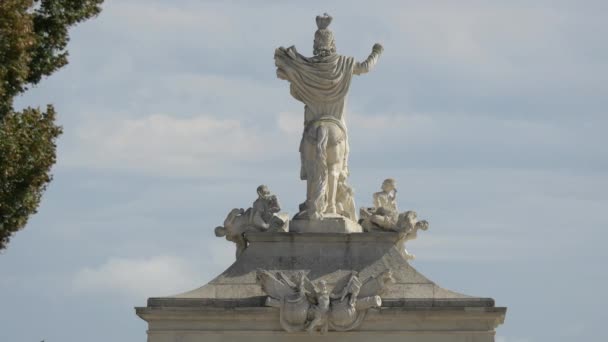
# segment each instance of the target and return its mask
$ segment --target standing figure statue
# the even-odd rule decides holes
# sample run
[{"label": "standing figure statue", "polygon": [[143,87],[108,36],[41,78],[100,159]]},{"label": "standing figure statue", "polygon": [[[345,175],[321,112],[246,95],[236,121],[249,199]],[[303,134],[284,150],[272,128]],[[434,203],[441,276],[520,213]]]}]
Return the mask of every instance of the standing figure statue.
[{"label": "standing figure statue", "polygon": [[[333,34],[328,28],[332,20],[331,15],[316,16],[318,29],[315,33],[313,52],[314,56],[309,58],[298,53],[294,46],[287,48],[281,47],[275,50],[275,63],[277,67],[277,77],[290,82],[290,92],[295,99],[305,104],[304,129],[300,146],[301,162],[301,179],[307,181],[307,193],[306,200],[301,206],[298,216],[313,219],[322,219],[324,214],[338,214],[348,217],[356,218],[354,205],[347,203],[337,203],[339,180],[348,176],[348,158],[349,148],[344,109],[347,95],[353,74],[358,75],[366,73],[372,69],[384,48],[379,44],[375,44],[369,57],[364,62],[356,62],[353,57],[338,55]],[[348,215],[340,212],[348,209]],[[345,182],[340,186],[349,186]],[[349,200],[347,196],[338,196]]]}]

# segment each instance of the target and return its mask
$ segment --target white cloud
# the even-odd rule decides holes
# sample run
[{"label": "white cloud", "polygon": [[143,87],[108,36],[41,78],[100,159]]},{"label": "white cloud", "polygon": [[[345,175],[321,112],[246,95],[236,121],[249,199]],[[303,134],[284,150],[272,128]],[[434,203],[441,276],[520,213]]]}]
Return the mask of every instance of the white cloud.
[{"label": "white cloud", "polygon": [[226,120],[204,115],[188,118],[180,118],[162,114],[155,114],[144,118],[100,121],[91,121],[79,128],[76,144],[72,144],[65,158],[65,163],[71,166],[128,169],[169,173],[173,175],[186,173],[204,175],[220,173],[237,161],[249,161],[261,158],[267,153],[262,136],[254,127],[244,127],[240,121],[230,119]]},{"label": "white cloud", "polygon": [[512,118],[497,117],[490,115],[479,115],[453,112],[449,113],[384,113],[373,115],[368,115],[357,112],[349,115],[347,119],[351,135],[351,141],[360,140],[364,141],[368,146],[373,145],[381,146],[379,139],[388,144],[393,144],[392,148],[419,146],[436,144],[441,143],[445,146],[460,145],[492,146],[496,148],[512,146],[528,146],[532,145],[536,148],[544,148],[551,150],[569,144],[562,138],[581,128],[577,126],[561,127],[551,122]]},{"label": "white cloud", "polygon": [[[552,45],[555,49],[564,47],[555,44],[554,38],[564,20],[562,13],[544,8],[518,4],[458,3],[442,3],[440,6],[431,2],[421,2],[392,11],[390,23],[394,25],[396,30],[400,30],[403,36],[407,41],[410,52],[422,59],[432,58],[438,61],[445,61],[451,59],[450,63],[477,65],[493,60],[494,63],[508,60],[498,53],[512,45],[518,45],[520,49],[534,49],[539,47],[537,42],[542,41],[545,47]],[[509,65],[503,64],[503,68]],[[499,72],[504,70],[494,70]]]},{"label": "white cloud", "polygon": [[[358,137],[353,135],[353,139],[367,138],[372,137],[375,139],[385,136],[389,136],[403,143],[418,142],[435,138],[434,134],[438,133],[438,123],[434,118],[434,114],[404,113],[387,113],[375,115],[368,115],[356,112],[348,115],[347,119],[349,127],[360,136]],[[375,142],[375,145],[381,146],[381,143]]]},{"label": "white cloud", "polygon": [[277,121],[279,129],[283,132],[289,134],[293,134],[297,135],[301,133],[303,129],[303,113],[283,112],[278,114]]},{"label": "white cloud", "polygon": [[[234,17],[227,15],[208,6],[176,6],[172,4],[148,1],[143,4],[138,1],[126,1],[122,0],[109,2],[110,5],[104,6],[103,16],[111,17],[112,21],[120,27],[127,26],[129,32],[143,32],[147,34],[142,38],[151,39],[159,35],[166,36],[173,35],[177,32],[194,31],[199,32],[216,32],[220,31],[225,34],[230,31],[233,26]],[[117,25],[111,25],[114,29]]]},{"label": "white cloud", "polygon": [[[90,119],[74,130],[64,152],[60,154],[60,166],[126,170],[171,176],[197,176],[224,175],[244,164],[264,162],[290,154],[297,154],[297,147],[302,131],[302,113],[281,112],[273,118],[260,119],[267,124],[249,124],[243,119],[220,118],[208,115],[182,117],[165,114],[158,114],[137,118],[122,118]],[[347,119],[352,144],[363,148],[359,152],[368,148],[389,146],[396,154],[407,148],[409,154],[433,146],[452,146],[456,144],[477,151],[491,146],[496,150],[511,152],[520,147],[528,147],[528,153],[545,154],[552,151],[559,151],[563,154],[570,153],[568,142],[562,138],[580,127],[558,127],[554,123],[453,114],[382,114],[370,116],[352,112]]]},{"label": "white cloud", "polygon": [[[271,86],[262,82],[250,79],[246,77],[220,76],[212,74],[184,73],[170,73],[160,76],[155,80],[139,86],[136,96],[139,101],[156,105],[159,97],[163,97],[163,102],[170,103],[174,106],[191,108],[203,108],[207,111],[244,119],[250,119],[254,115],[259,121],[259,118],[274,112],[277,105],[291,100],[287,94],[286,85],[276,82]],[[175,112],[175,107],[171,108]]]},{"label": "white cloud", "polygon": [[183,259],[171,256],[158,256],[145,259],[112,258],[97,267],[87,267],[77,272],[73,278],[72,285],[75,291],[85,293],[108,293],[124,295],[140,299],[144,299],[151,296],[167,295],[185,291],[199,285],[197,281],[196,272],[190,264]]}]

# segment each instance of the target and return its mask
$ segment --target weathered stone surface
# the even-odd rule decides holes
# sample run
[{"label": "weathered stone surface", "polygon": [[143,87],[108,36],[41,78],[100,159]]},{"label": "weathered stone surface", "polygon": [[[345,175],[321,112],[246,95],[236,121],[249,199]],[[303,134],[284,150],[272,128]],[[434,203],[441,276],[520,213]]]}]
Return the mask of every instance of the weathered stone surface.
[{"label": "weathered stone surface", "polygon": [[200,299],[229,298],[225,293],[230,293],[229,297],[235,300],[264,295],[256,281],[256,273],[258,269],[291,273],[304,271],[312,281],[325,280],[330,287],[352,271],[356,271],[363,280],[390,269],[395,282],[389,285],[383,299],[459,299],[466,300],[473,297],[460,294],[441,288],[415,270],[408,262],[401,251],[398,243],[400,236],[397,232],[379,232],[355,234],[325,233],[251,233],[245,234],[250,244],[241,257],[222,274],[203,287],[188,292],[164,298],[181,298]]},{"label": "weathered stone surface", "polygon": [[173,308],[157,307],[137,308],[137,314],[148,322],[148,342],[154,342],[245,341],[249,342],[284,341],[337,341],[350,342],[354,341],[419,342],[494,342],[494,329],[503,322],[506,308],[484,307],[475,308],[463,307],[385,307],[369,310],[363,323],[356,331],[346,332],[330,332],[326,335],[309,335],[303,332],[286,333],[279,324],[278,310],[267,307],[238,307],[234,306],[214,307],[198,307]]},{"label": "weathered stone surface", "polygon": [[[399,232],[383,232],[354,234],[324,233],[246,233],[250,244],[241,257],[222,274],[203,287],[184,293],[168,297],[150,298],[147,306],[136,309],[137,314],[149,323],[148,342],[199,341],[304,341],[463,341],[494,341],[494,328],[503,322],[506,308],[495,308],[493,299],[468,296],[443,289],[414,269],[400,250]],[[309,336],[304,333],[286,333],[279,323],[279,310],[265,306],[267,296],[256,281],[257,269],[293,274],[303,271],[313,281],[325,280],[330,289],[351,272],[356,271],[362,280],[390,269],[395,283],[388,284],[382,298],[382,306],[377,309],[369,309],[361,325],[351,332],[330,332],[326,335]]]},{"label": "weathered stone surface", "polygon": [[322,220],[296,219],[292,220],[288,230],[293,233],[340,233],[344,234],[355,233],[362,233],[363,231],[362,227],[357,223],[341,215],[336,215],[326,214]]}]

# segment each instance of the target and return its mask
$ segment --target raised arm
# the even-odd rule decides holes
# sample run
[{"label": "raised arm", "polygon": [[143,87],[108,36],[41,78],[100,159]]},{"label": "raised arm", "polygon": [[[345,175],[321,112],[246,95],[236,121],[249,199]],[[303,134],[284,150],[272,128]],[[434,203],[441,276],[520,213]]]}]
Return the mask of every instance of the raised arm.
[{"label": "raised arm", "polygon": [[379,57],[383,51],[383,47],[379,43],[375,43],[372,49],[372,52],[365,61],[361,62],[356,62],[354,66],[353,73],[356,75],[360,75],[369,72],[376,64]]},{"label": "raised arm", "polygon": [[283,47],[278,47],[280,48],[275,49],[274,57],[275,61],[275,65],[277,68],[276,73],[278,78],[284,80],[288,80],[288,77],[286,72],[283,68],[285,65],[285,60],[286,58],[289,54],[289,49],[294,48],[292,47],[291,47],[287,49]]}]

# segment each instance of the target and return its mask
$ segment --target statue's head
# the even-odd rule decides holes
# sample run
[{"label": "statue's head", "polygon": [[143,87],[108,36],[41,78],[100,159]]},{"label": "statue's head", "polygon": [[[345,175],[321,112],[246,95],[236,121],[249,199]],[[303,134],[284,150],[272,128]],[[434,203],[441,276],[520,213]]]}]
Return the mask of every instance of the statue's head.
[{"label": "statue's head", "polygon": [[324,57],[332,55],[336,53],[336,47],[334,38],[333,33],[327,28],[330,24],[333,18],[325,12],[322,16],[316,16],[316,22],[318,29],[315,33],[313,48],[313,54],[316,56]]},{"label": "statue's head", "polygon": [[328,283],[324,280],[320,280],[318,284],[319,293],[324,295],[328,293],[327,284]]},{"label": "statue's head", "polygon": [[267,199],[269,199],[271,195],[270,191],[266,185],[261,185],[257,187],[257,194],[258,194],[260,198]]},{"label": "statue's head", "polygon": [[389,193],[387,192],[395,191],[396,193],[396,182],[394,179],[390,178],[383,180],[383,182],[381,188],[383,191]]}]

